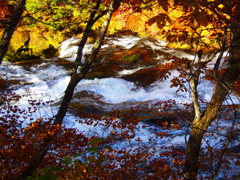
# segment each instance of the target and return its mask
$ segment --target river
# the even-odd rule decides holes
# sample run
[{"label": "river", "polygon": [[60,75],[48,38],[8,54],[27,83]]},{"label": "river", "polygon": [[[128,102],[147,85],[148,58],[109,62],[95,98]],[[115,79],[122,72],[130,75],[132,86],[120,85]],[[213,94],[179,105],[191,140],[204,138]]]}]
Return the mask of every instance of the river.
[{"label": "river", "polygon": [[[185,122],[191,119],[191,112],[188,108],[191,102],[190,91],[178,91],[180,87],[171,87],[173,79],[179,76],[180,72],[168,65],[173,63],[174,57],[181,58],[186,58],[190,61],[194,60],[195,56],[191,53],[180,50],[169,49],[164,42],[155,40],[148,38],[142,38],[131,36],[124,36],[119,38],[113,37],[108,37],[105,41],[99,56],[100,61],[99,65],[92,70],[85,79],[80,82],[75,90],[75,94],[69,111],[64,119],[64,126],[69,127],[77,128],[87,136],[91,136],[106,137],[114,131],[119,131],[114,126],[104,119],[105,116],[116,114],[116,121],[122,121],[125,115],[129,113],[140,121],[135,130],[135,136],[129,141],[120,141],[110,145],[114,148],[123,149],[133,149],[140,146],[148,148],[149,152],[153,153],[153,157],[157,157],[162,149],[167,147],[174,146],[184,150],[189,129]],[[16,83],[9,84],[8,89],[22,96],[19,102],[13,102],[17,105],[27,109],[30,105],[31,101],[38,101],[42,102],[51,101],[50,105],[39,105],[37,110],[31,117],[37,119],[41,117],[45,119],[52,118],[57,111],[59,103],[70,79],[69,72],[69,67],[72,61],[76,58],[77,44],[80,40],[73,37],[63,42],[61,46],[60,56],[53,59],[47,59],[40,62],[17,64],[5,62],[0,66],[0,74],[3,79]],[[198,88],[203,107],[209,102],[213,91],[213,87],[212,83],[202,77],[201,82]],[[156,123],[158,120],[169,121],[176,123],[178,121],[183,123],[180,129],[167,129]],[[89,125],[86,121],[93,116],[95,117],[96,126]],[[92,45],[90,44],[85,47],[84,52],[86,55],[90,52]],[[224,121],[218,123],[218,126],[230,126],[231,124]],[[158,135],[163,132],[169,135],[164,138]],[[232,96],[234,102],[239,103],[236,97]],[[182,84],[189,90],[187,82]],[[30,121],[24,119],[26,126]],[[216,144],[217,142],[210,141],[210,144]],[[141,142],[135,141],[140,138]],[[118,115],[120,111],[122,115]]]}]

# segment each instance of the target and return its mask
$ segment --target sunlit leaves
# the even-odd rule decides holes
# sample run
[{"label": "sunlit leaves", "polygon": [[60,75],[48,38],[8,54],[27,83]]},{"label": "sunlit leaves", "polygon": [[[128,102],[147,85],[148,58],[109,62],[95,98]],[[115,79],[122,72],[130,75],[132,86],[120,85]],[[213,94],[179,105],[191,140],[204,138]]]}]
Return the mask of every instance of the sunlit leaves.
[{"label": "sunlit leaves", "polygon": [[223,4],[219,4],[218,7],[218,8],[223,9],[224,7],[224,5]]},{"label": "sunlit leaves", "polygon": [[[46,0],[42,1],[38,0],[28,0],[26,6],[27,11],[38,21],[36,22],[41,22],[46,25],[49,25],[50,29],[52,27],[59,29],[69,29],[76,24],[82,23],[87,20],[88,14],[91,10],[93,4],[94,3],[85,1],[83,2],[76,2],[68,0],[53,0],[55,1]],[[33,19],[28,19],[31,20]]]}]

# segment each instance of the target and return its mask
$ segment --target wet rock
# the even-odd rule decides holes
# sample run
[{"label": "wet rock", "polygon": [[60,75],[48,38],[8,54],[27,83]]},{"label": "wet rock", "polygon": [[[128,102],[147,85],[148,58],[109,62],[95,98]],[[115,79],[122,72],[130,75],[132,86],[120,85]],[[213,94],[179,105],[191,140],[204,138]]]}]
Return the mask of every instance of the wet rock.
[{"label": "wet rock", "polygon": [[152,124],[156,125],[161,126],[165,124],[169,125],[169,127],[172,123],[176,122],[176,117],[170,115],[166,113],[166,114],[151,115],[144,120],[145,123]]},{"label": "wet rock", "polygon": [[4,104],[5,102],[4,101],[0,99],[0,106]]},{"label": "wet rock", "polygon": [[7,81],[1,78],[0,79],[0,90],[4,90],[7,86]]},{"label": "wet rock", "polygon": [[36,60],[31,60],[21,61],[13,63],[14,64],[18,65],[22,67],[26,70],[30,70],[31,68],[32,67],[40,64],[44,62],[44,60],[40,59],[34,59]]},{"label": "wet rock", "polygon": [[102,97],[98,95],[96,95],[83,91],[84,92],[80,92],[74,95],[74,97],[70,105],[71,112],[80,116],[81,117],[89,117],[98,116],[102,116],[106,114],[104,110],[103,105],[104,104],[101,100]]},{"label": "wet rock", "polygon": [[114,103],[116,104],[111,103],[107,103],[100,95],[92,94],[88,92],[83,91],[83,92],[76,93],[72,101],[70,106],[71,112],[80,116],[84,118],[91,118],[95,117],[100,118],[106,116],[110,116],[117,117],[123,120],[125,120],[129,118],[149,124],[159,126],[167,125],[170,126],[170,124],[178,124],[181,120],[183,126],[186,121],[189,121],[192,117],[191,112],[184,110],[173,108],[175,107],[169,109],[164,112],[163,111],[159,112],[155,107],[154,109],[154,104],[156,104],[156,100],[141,102],[130,102]]},{"label": "wet rock", "polygon": [[[130,102],[114,103],[110,103],[106,102],[104,98],[102,96],[88,92],[83,91],[75,94],[71,104],[71,109],[81,115],[83,108],[85,112],[85,114],[90,114],[92,115],[96,112],[95,116],[96,115],[100,115],[98,113],[101,112],[103,116],[104,115],[115,114],[121,114],[123,115],[127,113],[130,113],[135,114],[132,112],[147,112],[147,109],[149,109],[150,104],[154,103],[152,101],[140,102]],[[93,111],[90,109],[93,109],[97,110]],[[138,116],[138,113],[136,113],[136,116]],[[87,111],[86,112],[87,109],[91,110]]]},{"label": "wet rock", "polygon": [[139,70],[136,72],[135,73],[122,76],[121,78],[125,79],[125,80],[133,82],[139,86],[145,87],[150,85],[156,81],[159,80],[164,79],[162,78],[167,78],[169,74],[168,73],[173,69],[174,65],[173,64],[170,64],[166,65],[161,65],[152,67]]},{"label": "wet rock", "polygon": [[103,62],[104,63],[100,63],[95,66],[94,65],[91,71],[87,73],[86,77],[87,79],[102,78],[113,77],[117,76],[118,72],[123,70],[123,68],[115,64],[111,64]]},{"label": "wet rock", "polygon": [[57,55],[58,49],[57,49],[51,44],[50,43],[49,47],[43,50],[42,49],[42,53],[45,59],[49,59],[55,57]]},{"label": "wet rock", "polygon": [[17,86],[17,87],[19,86],[28,85],[28,83],[18,80],[14,80],[14,79],[9,80],[1,79],[0,77],[0,91],[3,91],[9,88],[10,87],[12,87]]},{"label": "wet rock", "polygon": [[185,125],[185,122],[189,120],[191,118],[191,114],[190,112],[185,110],[175,109],[176,110],[171,110],[163,112],[151,111],[142,115],[140,118],[141,121],[146,123],[149,124],[159,126],[166,126],[170,127],[172,123],[173,124],[177,124],[180,123],[181,125]]},{"label": "wet rock", "polygon": [[153,51],[153,50],[141,47],[139,48],[125,49],[121,49],[114,52],[111,52],[111,56],[107,55],[103,55],[103,57],[105,60],[105,62],[118,65],[125,69],[132,69],[141,66],[148,66],[155,65],[156,63],[156,59],[155,55],[156,55]]},{"label": "wet rock", "polygon": [[183,64],[184,64],[189,60],[184,60],[186,61],[169,61],[169,63],[158,65],[153,66],[148,68],[141,69],[131,74],[125,75],[124,74],[121,78],[125,79],[125,80],[133,82],[137,85],[140,86],[145,87],[150,85],[158,80],[163,80],[168,78],[171,72],[171,70],[177,69],[179,67]]},{"label": "wet rock", "polygon": [[[149,38],[138,38],[134,40],[133,46],[129,49],[117,43],[119,38],[114,39],[113,37],[109,38],[106,38],[105,44],[104,44],[97,57],[97,60],[101,63],[99,63],[90,70],[92,71],[88,73],[87,78],[91,79],[96,78],[114,77],[118,76],[118,72],[125,70],[131,70],[140,68],[145,68],[144,70],[140,70],[131,75],[123,76],[123,79],[133,82],[135,82],[139,85],[143,86],[147,86],[154,82],[163,76],[167,73],[160,65],[167,62],[167,61],[171,61],[172,54],[165,49],[166,47],[161,45],[159,41]],[[72,38],[65,42],[63,50],[68,53],[62,53],[64,54],[63,58],[66,58],[65,55],[70,53],[72,57],[75,52],[76,48],[72,48],[78,44],[80,40],[75,38]],[[166,66],[163,67],[166,69]]]}]

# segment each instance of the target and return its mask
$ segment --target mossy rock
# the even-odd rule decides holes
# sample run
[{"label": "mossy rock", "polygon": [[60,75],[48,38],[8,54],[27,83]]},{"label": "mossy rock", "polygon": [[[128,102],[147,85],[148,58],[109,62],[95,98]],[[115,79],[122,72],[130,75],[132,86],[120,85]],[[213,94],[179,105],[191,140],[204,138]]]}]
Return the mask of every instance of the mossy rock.
[{"label": "mossy rock", "polygon": [[93,67],[91,71],[87,74],[86,78],[88,79],[103,78],[113,77],[117,75],[119,71],[123,70],[123,68],[122,68],[118,65],[105,63],[100,63]]},{"label": "mossy rock", "polygon": [[14,62],[31,61],[34,60],[41,59],[41,56],[37,55],[23,54],[20,55],[8,55],[6,58],[7,61]]},{"label": "mossy rock", "polygon": [[122,60],[126,62],[131,62],[138,61],[140,58],[141,60],[140,55],[136,54],[132,54],[132,55],[122,57]]},{"label": "mossy rock", "polygon": [[49,47],[43,50],[42,49],[42,54],[45,59],[50,59],[56,57],[58,52],[58,49],[56,48],[51,44],[49,44]]}]

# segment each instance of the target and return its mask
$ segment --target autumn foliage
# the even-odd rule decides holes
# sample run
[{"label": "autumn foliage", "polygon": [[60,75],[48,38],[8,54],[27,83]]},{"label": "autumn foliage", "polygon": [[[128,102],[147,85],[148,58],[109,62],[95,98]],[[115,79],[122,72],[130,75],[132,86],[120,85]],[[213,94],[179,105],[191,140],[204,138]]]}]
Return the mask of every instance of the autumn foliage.
[{"label": "autumn foliage", "polygon": [[[183,152],[178,150],[173,147],[166,147],[166,152],[159,152],[160,158],[155,158],[153,153],[148,152],[149,147],[141,146],[137,147],[139,148],[126,150],[124,149],[112,148],[111,145],[118,142],[130,140],[135,137],[135,129],[137,128],[138,120],[130,115],[125,116],[126,120],[120,121],[115,118],[103,118],[96,123],[94,119],[81,120],[81,123],[85,123],[89,125],[96,126],[103,124],[113,128],[112,132],[105,138],[95,137],[85,137],[82,133],[75,129],[56,126],[51,124],[51,119],[33,119],[32,115],[42,105],[47,106],[50,102],[30,101],[31,106],[25,109],[17,106],[11,105],[2,106],[0,110],[1,140],[0,138],[1,148],[0,154],[1,174],[1,179],[17,179],[24,170],[32,157],[36,155],[36,148],[47,138],[54,135],[54,140],[50,148],[41,163],[38,170],[33,176],[44,178],[55,178],[60,177],[66,179],[85,178],[90,179],[98,177],[109,179],[116,178],[123,179],[128,178],[151,177],[168,178],[173,176],[178,177],[182,174],[177,169],[182,167],[183,163],[181,159]],[[17,101],[22,97],[15,94],[8,93],[4,93],[2,98],[6,97],[9,102]],[[169,136],[169,134],[163,132],[158,134],[159,137]],[[142,140],[139,138],[134,141],[140,144]],[[165,158],[172,159],[166,162]],[[153,152],[155,148],[153,145]]]},{"label": "autumn foliage", "polygon": [[[135,111],[125,112],[117,111],[113,113],[108,117],[90,117],[87,119],[80,119],[79,123],[95,126],[103,125],[112,131],[105,137],[83,135],[80,131],[74,128],[59,127],[51,124],[51,118],[47,119],[33,119],[32,114],[39,110],[39,106],[48,106],[52,102],[30,101],[31,106],[26,108],[12,105],[7,105],[1,106],[0,113],[0,122],[1,132],[0,137],[1,149],[0,153],[1,175],[1,179],[17,179],[24,170],[35,154],[37,148],[46,138],[54,136],[54,140],[50,148],[40,164],[38,169],[31,178],[51,178],[74,179],[78,178],[89,179],[101,178],[106,179],[127,179],[151,178],[168,179],[180,179],[183,174],[182,169],[184,164],[183,160],[185,152],[184,148],[168,144],[162,146],[161,150],[157,149],[158,144],[150,137],[146,145],[141,138],[136,138],[135,130],[139,128],[138,123],[143,120],[134,116]],[[171,129],[172,130],[183,128],[182,116],[172,122],[162,122],[156,123],[160,131],[155,133],[158,139],[167,138],[174,138],[175,135],[161,130]],[[213,161],[217,162],[222,151],[220,150],[215,151],[213,146],[208,145],[212,155],[208,153],[201,157],[205,160],[201,166],[202,169],[208,168],[210,163]],[[172,109],[172,105],[176,105],[176,101],[164,101],[157,103],[154,107],[156,111],[160,107],[166,109]],[[10,102],[18,101],[22,97],[16,94],[7,93],[3,93],[1,98]],[[111,146],[122,142],[129,142],[129,147],[133,144],[140,144],[132,148],[124,149]],[[217,138],[215,132],[209,133],[206,137],[211,136]],[[147,128],[153,125],[144,124],[144,127]],[[222,138],[222,144],[226,140]],[[177,85],[174,81],[173,86]],[[124,117],[121,121],[121,117]]]},{"label": "autumn foliage", "polygon": [[[23,97],[16,94],[2,91],[0,99],[7,103],[0,106],[0,169],[1,179],[17,179],[39,152],[40,147],[46,140],[51,139],[51,145],[42,159],[37,171],[29,179],[39,178],[64,179],[94,179],[98,178],[107,179],[160,179],[181,179],[183,175],[185,148],[172,145],[161,146],[161,151],[157,148],[158,144],[154,143],[152,139],[148,138],[148,145],[142,145],[143,140],[136,137],[135,131],[142,119],[134,116],[134,110],[124,114],[118,110],[115,114],[100,118],[92,116],[85,120],[79,119],[79,122],[94,126],[105,124],[111,131],[106,137],[90,136],[85,135],[77,129],[67,128],[63,125],[53,125],[53,118],[35,118],[31,116],[38,110],[39,106],[50,106],[52,102],[29,101],[30,106],[25,109],[14,104]],[[120,25],[116,25],[117,30],[134,30],[140,27],[138,21],[142,21],[141,31],[152,28],[151,33],[160,36],[170,44],[175,43],[182,45],[187,44],[189,48],[195,52],[202,52],[206,54],[212,52],[216,53],[225,51],[232,46],[232,34],[238,41],[239,31],[240,2],[236,0],[231,1],[227,0],[192,1],[180,0],[159,0],[155,1],[147,0],[135,0],[127,1],[123,0],[121,7],[114,13],[115,21],[119,21]],[[204,178],[215,178],[223,165],[226,170],[230,169],[235,165],[239,165],[239,160],[233,161],[234,155],[224,156],[226,152],[231,152],[228,146],[234,136],[234,126],[237,118],[236,111],[223,109],[216,103],[211,106],[219,106],[220,114],[216,113],[215,117],[208,120],[201,133],[197,128],[191,128],[197,132],[190,135],[194,137],[199,132],[198,147],[194,149],[197,155],[196,161],[200,160],[196,168],[195,177],[199,168]],[[95,1],[87,1],[76,3],[77,1],[46,1],[29,1],[26,6],[26,18],[22,24],[30,25],[42,23],[49,28],[54,28],[59,31],[64,30],[66,35],[74,35],[82,32]],[[188,90],[184,84],[192,79],[199,72],[197,79],[206,67],[206,62],[191,63],[186,58],[173,58],[171,63],[159,66],[153,70],[158,79],[166,79],[170,73],[169,70],[177,69],[181,75],[172,79],[172,87],[178,87],[178,91],[188,92]],[[184,123],[177,118],[174,122],[159,122],[155,124],[161,130],[188,129],[192,123],[190,118]],[[0,23],[5,22],[10,14],[8,0],[2,0],[0,6]],[[230,119],[233,119],[231,128],[222,127],[220,121],[222,112]],[[205,76],[216,84],[220,84],[214,75],[224,76],[228,70],[211,71],[213,76]],[[126,141],[131,148],[132,141],[141,145],[133,148],[122,149],[113,145]],[[160,131],[154,134],[160,139],[167,137],[174,138],[173,134]],[[239,94],[239,78],[231,84],[230,88]],[[105,0],[100,8],[100,12],[105,12],[106,8],[113,1]],[[172,108],[171,103],[166,101],[158,104],[170,109]],[[216,144],[212,145],[209,138],[220,140]],[[202,141],[206,144],[205,151],[200,151]],[[234,70],[234,77],[239,77],[235,65],[232,69]],[[208,104],[199,98],[202,107],[206,107]],[[102,23],[98,23],[94,28],[97,32]],[[239,54],[234,60],[230,65],[236,63],[239,58]],[[190,108],[192,104],[183,104],[185,108]],[[228,93],[220,91],[219,97],[224,100],[221,94]],[[216,116],[215,126],[210,126]],[[199,123],[205,112],[203,111],[198,121]],[[207,131],[209,125],[214,131]],[[222,131],[226,131],[227,135],[221,135]],[[135,76],[141,76],[142,70]],[[204,125],[206,121],[197,124]],[[152,111],[159,111],[158,107]],[[202,60],[198,53],[198,59]],[[219,85],[217,90],[221,89]]]},{"label": "autumn foliage", "polygon": [[[6,20],[7,20],[9,15],[10,15],[10,13],[8,5],[8,0],[2,0],[0,4],[0,20]],[[1,21],[0,22],[1,25]]]}]

